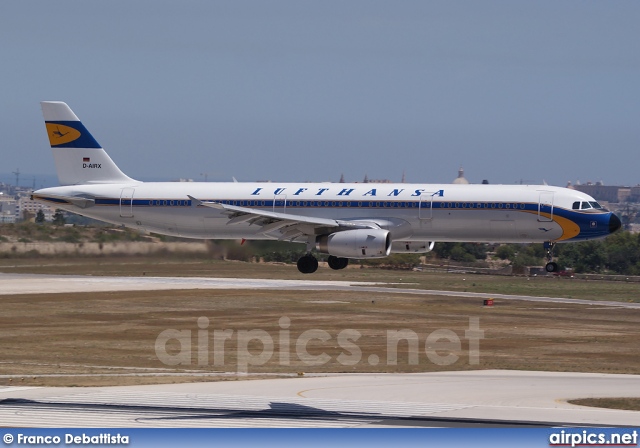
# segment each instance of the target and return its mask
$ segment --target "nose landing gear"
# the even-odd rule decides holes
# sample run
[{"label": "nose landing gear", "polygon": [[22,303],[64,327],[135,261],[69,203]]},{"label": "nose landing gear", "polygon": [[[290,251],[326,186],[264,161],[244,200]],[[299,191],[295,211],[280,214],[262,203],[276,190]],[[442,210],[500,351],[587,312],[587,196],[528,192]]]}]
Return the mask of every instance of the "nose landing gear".
[{"label": "nose landing gear", "polygon": [[546,250],[546,256],[548,261],[545,267],[545,270],[550,273],[558,271],[558,267],[557,263],[553,262],[553,249],[556,243],[552,242],[546,242],[544,243],[544,247]]}]

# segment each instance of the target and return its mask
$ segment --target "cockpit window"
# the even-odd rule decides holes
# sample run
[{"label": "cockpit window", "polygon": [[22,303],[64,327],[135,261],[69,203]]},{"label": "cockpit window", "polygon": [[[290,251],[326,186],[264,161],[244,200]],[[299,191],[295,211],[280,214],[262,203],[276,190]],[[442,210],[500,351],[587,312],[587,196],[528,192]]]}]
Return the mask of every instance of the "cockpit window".
[{"label": "cockpit window", "polygon": [[604,207],[597,202],[593,201],[577,201],[573,203],[572,208],[574,210],[589,210],[593,209],[600,210],[606,210]]},{"label": "cockpit window", "polygon": [[581,210],[585,210],[590,209],[592,208],[591,204],[588,202],[585,201],[581,203]]}]

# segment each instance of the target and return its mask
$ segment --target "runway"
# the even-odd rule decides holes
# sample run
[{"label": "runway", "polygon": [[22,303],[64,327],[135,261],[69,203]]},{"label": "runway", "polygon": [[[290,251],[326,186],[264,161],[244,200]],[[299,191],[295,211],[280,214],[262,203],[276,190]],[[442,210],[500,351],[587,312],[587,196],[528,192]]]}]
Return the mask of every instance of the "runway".
[{"label": "runway", "polygon": [[640,426],[640,412],[599,409],[571,405],[565,401],[574,398],[628,396],[640,391],[640,375],[626,375],[501,371],[472,371],[410,374],[353,374],[321,375],[292,378],[144,386],[89,388],[0,388],[0,420],[6,426],[71,427],[405,427],[542,426]]},{"label": "runway", "polygon": [[634,303],[611,301],[590,300],[556,297],[542,297],[515,295],[401,288],[396,285],[372,282],[302,280],[260,279],[192,277],[127,277],[24,274],[10,274],[0,273],[1,295],[88,292],[134,291],[193,289],[259,289],[282,290],[333,290],[396,294],[431,295],[454,297],[473,297],[481,299],[494,298],[492,299],[531,301],[553,303],[566,303],[632,309],[640,309],[640,303]]}]

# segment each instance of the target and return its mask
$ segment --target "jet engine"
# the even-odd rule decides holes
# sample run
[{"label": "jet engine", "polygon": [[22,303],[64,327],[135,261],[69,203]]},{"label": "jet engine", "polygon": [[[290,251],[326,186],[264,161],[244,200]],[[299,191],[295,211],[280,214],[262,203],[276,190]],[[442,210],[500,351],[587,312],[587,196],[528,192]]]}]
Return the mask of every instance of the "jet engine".
[{"label": "jet engine", "polygon": [[393,241],[391,248],[391,253],[425,253],[430,252],[433,248],[436,242],[430,241]]},{"label": "jet engine", "polygon": [[317,237],[316,244],[317,251],[339,257],[358,259],[373,258],[382,258],[389,255],[391,247],[391,239],[389,230],[375,229],[359,229],[355,230],[347,230]]}]

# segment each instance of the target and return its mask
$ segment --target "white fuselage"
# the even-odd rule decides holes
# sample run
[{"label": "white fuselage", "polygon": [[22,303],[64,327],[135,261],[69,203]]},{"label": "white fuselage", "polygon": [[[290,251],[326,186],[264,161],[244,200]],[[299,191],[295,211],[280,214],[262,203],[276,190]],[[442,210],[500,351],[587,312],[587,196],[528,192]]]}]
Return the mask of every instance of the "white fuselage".
[{"label": "white fuselage", "polygon": [[[59,208],[100,220],[149,232],[192,238],[229,239],[276,239],[280,237],[278,231],[265,233],[262,227],[248,222],[230,223],[229,214],[221,210],[198,205],[189,198],[260,210],[309,217],[337,219],[348,221],[371,221],[389,230],[393,241],[487,242],[507,242],[520,243],[580,240],[603,237],[609,234],[609,221],[611,213],[603,209],[580,210],[573,204],[583,201],[596,202],[593,198],[576,190],[547,186],[503,185],[324,183],[222,183],[139,182],[133,181],[129,183],[88,184],[41,189],[34,193],[34,198]],[[60,199],[65,197],[88,198],[94,200],[88,207]]]}]

